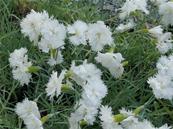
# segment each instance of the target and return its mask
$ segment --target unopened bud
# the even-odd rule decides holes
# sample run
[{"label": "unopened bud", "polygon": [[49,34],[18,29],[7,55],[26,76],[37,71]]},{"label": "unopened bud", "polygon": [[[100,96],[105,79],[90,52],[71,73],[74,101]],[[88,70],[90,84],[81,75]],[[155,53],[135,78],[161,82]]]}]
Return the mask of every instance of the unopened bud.
[{"label": "unopened bud", "polygon": [[47,115],[42,117],[41,120],[42,124],[43,124],[48,121],[48,119],[52,117],[53,115],[54,114],[49,114]]},{"label": "unopened bud", "polygon": [[88,125],[87,121],[83,120],[80,121],[80,126],[83,127]]},{"label": "unopened bud", "polygon": [[124,66],[127,66],[128,65],[128,61],[126,61],[122,62],[123,67]]},{"label": "unopened bud", "polygon": [[139,115],[139,114],[144,108],[144,106],[139,106],[141,107],[137,107],[133,112],[135,115]]},{"label": "unopened bud", "polygon": [[127,118],[128,117],[122,114],[116,114],[118,115],[114,115],[113,118],[115,122],[119,123],[123,121],[123,120]]},{"label": "unopened bud", "polygon": [[32,66],[28,67],[28,70],[26,70],[30,73],[34,73],[38,72],[41,68],[38,66]]}]

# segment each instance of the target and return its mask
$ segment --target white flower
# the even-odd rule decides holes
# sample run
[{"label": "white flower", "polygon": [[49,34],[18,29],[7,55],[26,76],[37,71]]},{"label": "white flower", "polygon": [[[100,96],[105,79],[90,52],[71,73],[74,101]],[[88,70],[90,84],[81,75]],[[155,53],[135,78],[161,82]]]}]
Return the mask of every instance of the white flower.
[{"label": "white flower", "polygon": [[134,28],[135,24],[132,20],[126,24],[120,24],[117,28],[116,26],[116,31],[120,32],[121,33],[131,29]]},{"label": "white flower", "polygon": [[100,111],[100,117],[98,118],[100,118],[102,122],[101,123],[103,129],[123,129],[120,124],[119,126],[115,121],[114,123],[112,112],[112,108],[107,106],[101,106]]},{"label": "white flower", "polygon": [[67,30],[70,35],[73,35],[69,37],[70,40],[72,44],[77,45],[81,44],[86,45],[87,41],[86,43],[86,31],[88,30],[88,26],[85,22],[77,20],[73,25],[68,25]]},{"label": "white flower", "polygon": [[43,129],[41,120],[39,119],[41,118],[36,102],[32,101],[29,101],[27,98],[22,101],[23,102],[17,103],[15,110],[16,114],[22,119],[23,119],[25,124],[27,128],[28,129]]},{"label": "white flower", "polygon": [[172,39],[172,34],[169,32],[167,32],[165,33],[159,37],[158,41],[157,48],[158,49],[160,53],[164,54],[168,52],[169,50],[173,48],[172,40],[171,37]]},{"label": "white flower", "polygon": [[120,114],[121,114],[126,117],[121,123],[121,124],[123,128],[128,128],[126,127],[132,126],[130,125],[138,122],[138,120],[135,116],[135,114],[130,110],[126,110],[125,108],[121,108],[123,109],[119,110]]},{"label": "white flower", "polygon": [[154,27],[150,29],[149,28],[149,33],[154,37],[158,39],[160,38],[160,37],[163,33],[163,29],[162,29],[161,25]]},{"label": "white flower", "polygon": [[13,78],[19,81],[21,85],[25,85],[24,84],[28,85],[28,82],[29,84],[31,78],[31,74],[28,72],[28,68],[32,66],[32,63],[30,62],[28,62],[28,56],[26,55],[27,51],[27,49],[25,48],[21,48],[19,49],[13,50],[15,51],[11,53],[10,56],[9,60],[10,64],[10,65],[12,68]]},{"label": "white flower", "polygon": [[69,129],[81,129],[79,123],[80,120],[82,120],[82,116],[79,114],[77,113],[79,112],[73,112],[75,113],[71,113],[71,115],[68,120],[69,124]]},{"label": "white flower", "polygon": [[35,10],[30,10],[32,11],[23,19],[22,20],[20,24],[21,28],[21,31],[24,35],[29,37],[30,41],[34,41],[32,42],[37,43],[39,39],[40,34],[41,36],[40,32],[42,28],[43,23],[49,19],[48,13],[45,11],[41,12],[41,13],[33,11]]},{"label": "white flower", "polygon": [[40,115],[36,102],[32,101],[31,101],[26,98],[27,99],[25,99],[21,102],[17,103],[15,111],[19,117],[23,119],[23,120],[28,119],[29,115],[32,114],[39,119],[40,119]]},{"label": "white flower", "polygon": [[97,78],[101,78],[101,74],[102,74],[100,70],[93,64],[91,63],[87,63],[86,59],[83,63],[84,64],[78,65],[80,66],[75,66],[75,62],[73,60],[70,70],[71,70],[73,75],[72,74],[72,79],[78,84],[82,86],[82,85],[86,84],[86,82],[90,80],[90,79],[94,77]]},{"label": "white flower", "polygon": [[39,47],[43,52],[48,53],[50,49],[56,49],[62,47],[64,45],[64,41],[66,36],[66,29],[64,25],[59,23],[56,19],[51,18],[45,21],[44,22],[42,26],[41,33],[41,39],[39,43],[38,44]]},{"label": "white flower", "polygon": [[137,123],[134,123],[130,125],[126,128],[124,129],[156,129],[149,121],[145,120],[144,121],[140,122],[142,121],[138,121]]},{"label": "white flower", "polygon": [[149,14],[149,11],[147,9],[147,1],[145,0],[126,0],[126,2],[124,4],[122,8],[120,8],[121,12],[119,17],[121,17],[119,18],[123,20],[130,15],[130,13],[138,10],[144,12],[145,14]]},{"label": "white flower", "polygon": [[84,99],[82,99],[79,101],[79,105],[77,106],[79,106],[75,112],[76,112],[80,115],[78,116],[82,116],[82,119],[80,120],[85,120],[89,125],[93,125],[93,121],[94,122],[96,118],[95,118],[98,112],[98,107],[90,106],[86,104]]},{"label": "white flower", "polygon": [[51,76],[47,85],[46,91],[48,96],[50,96],[50,98],[53,98],[56,94],[57,98],[59,96],[61,92],[62,82],[64,78],[66,71],[67,70],[63,70],[60,74],[58,78],[57,76],[57,72],[52,72]]},{"label": "white flower", "polygon": [[169,76],[173,76],[173,66],[172,68],[173,64],[173,55],[169,55],[171,56],[166,57],[168,56],[161,56],[158,61],[156,65],[159,72],[159,73],[164,74]]},{"label": "white flower", "polygon": [[173,2],[168,2],[161,4],[159,7],[159,14],[162,15],[162,23],[167,26],[169,25],[173,25]]},{"label": "white flower", "polygon": [[101,79],[93,78],[91,79],[90,80],[85,86],[84,84],[83,88],[84,90],[82,94],[82,98],[86,100],[85,103],[89,103],[87,105],[93,106],[93,105],[97,106],[95,105],[100,105],[100,103],[103,97],[104,98],[106,96],[107,92],[107,88],[106,86]]},{"label": "white flower", "polygon": [[32,9],[31,13],[26,16],[21,23],[22,32],[24,35],[29,37],[30,41],[33,41],[43,52],[48,53],[50,49],[56,49],[64,45],[64,41],[66,36],[66,29],[64,25],[59,23],[57,20],[52,17],[49,17],[48,13],[45,11],[44,11],[40,13],[33,10]]},{"label": "white flower", "polygon": [[34,115],[32,114],[27,117],[29,118],[25,120],[25,122],[27,129],[43,129],[42,122],[41,123],[40,119],[39,119]]},{"label": "white flower", "polygon": [[92,125],[96,118],[95,118],[98,112],[98,108],[99,108],[101,104],[101,100],[106,96],[107,92],[107,88],[106,86],[101,79],[100,79],[93,77],[87,84],[83,86],[82,98],[79,101],[75,106],[76,110],[74,113],[74,114],[78,115],[78,118],[81,118],[77,121],[85,120],[88,124]]},{"label": "white flower", "polygon": [[91,47],[92,50],[95,51],[101,51],[105,45],[111,45],[113,43],[112,32],[111,33],[110,28],[105,25],[103,21],[97,21],[97,23],[91,24],[90,23],[88,29],[87,34],[87,38]]},{"label": "white flower", "polygon": [[[82,120],[86,121],[89,125],[92,125],[95,120],[98,113],[98,108],[100,107],[102,99],[106,96],[107,92],[107,88],[106,86],[101,79],[101,72],[99,69],[98,70],[94,64],[88,63],[85,60],[84,63],[81,65],[77,66],[73,65],[71,69],[74,75],[73,79],[80,85],[83,87],[82,98],[76,104],[75,109],[76,109],[74,113],[72,113],[70,118],[69,119],[71,129],[72,129],[73,126],[74,128],[75,129],[78,127],[78,123]],[[76,115],[76,119],[72,119],[71,117]],[[73,124],[75,125],[72,125]]]},{"label": "white flower", "polygon": [[172,41],[172,34],[169,32],[163,33],[163,30],[160,25],[158,26],[157,26],[153,28],[149,29],[149,33],[154,37],[157,38],[158,42],[156,47],[159,51],[160,53],[164,54],[168,52],[169,50],[173,48]]},{"label": "white flower", "polygon": [[149,78],[148,82],[150,85],[150,86],[152,89],[155,96],[155,97],[161,99],[161,98],[170,99],[170,101],[173,97],[173,86],[172,77],[167,75],[158,73],[159,74],[157,74],[153,77]]},{"label": "white flower", "polygon": [[12,70],[13,77],[14,79],[19,81],[22,86],[25,84],[28,85],[32,76],[28,71],[27,71],[29,66],[30,66],[32,65],[27,66],[23,66],[25,65],[21,66],[17,68]]},{"label": "white flower", "polygon": [[58,64],[61,64],[63,61],[63,54],[62,56],[61,51],[58,51],[58,53],[56,59],[52,57],[50,57],[49,61],[48,59],[48,64],[51,66]]},{"label": "white flower", "polygon": [[99,63],[100,63],[109,70],[112,75],[117,78],[121,76],[123,73],[124,69],[122,63],[121,63],[124,59],[120,53],[107,53],[101,54],[103,53],[98,53],[97,57],[95,57],[95,60]]},{"label": "white flower", "polygon": [[157,65],[158,73],[152,77],[151,76],[148,80],[148,83],[152,89],[155,96],[155,97],[160,99],[162,98],[166,99],[170,99],[170,101],[173,97],[173,68],[172,69],[173,63],[173,55],[168,56],[170,57],[163,56],[158,60]]}]

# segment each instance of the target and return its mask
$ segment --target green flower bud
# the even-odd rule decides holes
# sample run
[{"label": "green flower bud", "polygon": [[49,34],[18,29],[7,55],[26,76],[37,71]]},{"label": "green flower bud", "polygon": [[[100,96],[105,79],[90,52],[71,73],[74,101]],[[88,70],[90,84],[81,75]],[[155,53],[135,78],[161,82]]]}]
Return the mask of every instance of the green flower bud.
[{"label": "green flower bud", "polygon": [[114,115],[113,118],[115,122],[119,123],[123,121],[123,120],[127,118],[128,117],[122,114],[116,114],[118,115]]},{"label": "green flower bud", "polygon": [[32,66],[28,67],[28,70],[26,70],[30,73],[34,73],[38,72],[41,68],[38,66]]},{"label": "green flower bud", "polygon": [[144,106],[139,106],[141,107],[137,107],[133,112],[136,116],[137,115],[144,109]]},{"label": "green flower bud", "polygon": [[108,52],[113,53],[115,48],[113,47],[111,47],[108,51]]},{"label": "green flower bud", "polygon": [[65,93],[69,93],[74,91],[73,90],[71,86],[67,84],[63,84],[61,88],[61,91]]},{"label": "green flower bud", "polygon": [[57,49],[50,49],[50,52],[51,58],[52,56],[55,60],[57,57],[57,53],[58,53]]},{"label": "green flower bud", "polygon": [[54,114],[49,114],[47,115],[42,117],[41,120],[42,124],[43,124],[48,121],[48,119],[52,117],[53,115]]},{"label": "green flower bud", "polygon": [[73,72],[70,70],[66,72],[65,78],[67,78],[67,79],[72,77],[73,76]]},{"label": "green flower bud", "polygon": [[83,120],[80,121],[80,126],[83,127],[88,125],[87,121]]},{"label": "green flower bud", "polygon": [[126,61],[122,62],[123,67],[124,66],[127,66],[128,65],[128,61]]}]

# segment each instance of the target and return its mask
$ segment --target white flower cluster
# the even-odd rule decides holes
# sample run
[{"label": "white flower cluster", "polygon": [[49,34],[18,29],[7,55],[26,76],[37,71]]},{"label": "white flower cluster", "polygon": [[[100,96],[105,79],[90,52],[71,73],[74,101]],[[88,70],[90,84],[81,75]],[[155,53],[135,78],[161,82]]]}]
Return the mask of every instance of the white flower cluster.
[{"label": "white flower cluster", "polygon": [[149,82],[150,86],[152,89],[155,96],[160,99],[160,98],[169,99],[171,100],[173,97],[173,68],[172,69],[173,63],[173,55],[169,55],[171,56],[166,57],[168,56],[161,56],[157,63],[157,67],[158,73],[148,79],[148,84]]},{"label": "white flower cluster", "polygon": [[51,50],[55,50],[58,51],[55,56],[55,52],[53,57],[51,54],[51,57],[48,62],[51,66],[54,65],[59,64],[63,62],[63,57],[60,50],[59,51],[57,50],[63,47],[65,43],[64,41],[66,37],[66,30],[68,33],[70,42],[75,45],[81,45],[79,44],[87,45],[87,41],[91,47],[92,51],[98,51],[102,50],[105,45],[110,45],[113,43],[112,32],[111,32],[109,27],[105,25],[103,21],[99,21],[96,23],[90,24],[86,24],[85,22],[78,20],[73,24],[66,27],[62,24],[58,22],[59,21],[53,18],[54,17],[49,17],[48,13],[46,11],[40,12],[35,12],[34,10],[30,10],[32,11],[22,20],[20,25],[21,27],[21,31],[25,36],[29,37],[30,41],[32,42],[40,48],[43,52],[48,53],[50,52],[52,55]]},{"label": "white flower cluster", "polygon": [[164,54],[168,52],[169,50],[173,48],[172,41],[172,36],[171,32],[169,32],[163,33],[163,30],[161,26],[159,26],[161,25],[157,26],[153,28],[149,29],[149,33],[154,37],[156,38],[158,42],[157,45],[157,49],[158,49],[160,53]]},{"label": "white flower cluster", "polygon": [[[30,10],[32,11],[22,20],[20,25],[21,27],[21,31],[25,36],[29,37],[30,41],[32,42],[40,48],[43,52],[47,53],[51,51],[52,50],[56,50],[59,48],[63,47],[65,38],[66,38],[66,27],[62,24],[59,23],[58,20],[54,19],[53,17],[49,17],[48,13],[46,11],[40,12],[35,12],[34,10]],[[51,66],[57,64],[59,64],[63,62],[63,58],[61,54],[61,51],[58,51],[57,55],[54,55],[57,57],[51,57],[48,62]]]},{"label": "white flower cluster", "polygon": [[101,79],[101,71],[98,69],[97,69],[95,65],[91,63],[87,63],[85,60],[84,63],[82,65],[76,66],[72,65],[71,69],[73,73],[73,79],[79,84],[83,87],[82,97],[76,105],[75,107],[76,111],[72,113],[69,119],[70,129],[76,129],[80,128],[80,121],[84,120],[86,122],[91,125],[92,125],[98,112],[98,108],[99,108],[101,104],[101,100],[106,96],[107,92],[107,88],[106,86]]},{"label": "white flower cluster", "polygon": [[95,60],[99,63],[100,63],[109,70],[113,77],[114,76],[116,78],[118,78],[123,74],[124,68],[123,69],[123,64],[121,63],[124,59],[121,54],[122,53],[103,53],[105,54],[101,53],[98,53],[97,57],[95,57]]},{"label": "white flower cluster", "polygon": [[130,13],[134,12],[135,11],[141,11],[145,13],[145,14],[149,14],[149,11],[147,9],[147,0],[126,0],[126,1],[122,7],[120,8],[121,12],[119,16],[121,20],[122,19],[123,20],[130,15]]},{"label": "white flower cluster", "polygon": [[152,123],[147,120],[140,121],[136,115],[131,111],[128,111],[124,109],[120,110],[120,116],[121,114],[124,118],[123,120],[119,122],[119,123],[115,121],[112,111],[112,108],[107,106],[102,106],[100,110],[100,118],[102,122],[102,128],[105,129],[170,129],[172,128],[167,125],[167,124],[163,126],[158,128],[153,126]]},{"label": "white flower cluster", "polygon": [[41,118],[36,102],[32,101],[31,101],[26,98],[26,99],[23,100],[23,102],[17,103],[15,111],[18,116],[22,119],[23,119],[25,124],[27,128],[28,129],[43,129],[41,120],[39,119]]},{"label": "white flower cluster", "polygon": [[24,84],[28,85],[30,81],[31,77],[31,73],[28,72],[28,68],[32,66],[32,63],[28,61],[28,56],[26,55],[27,51],[27,49],[25,48],[19,48],[21,49],[16,49],[15,51],[10,54],[10,58],[9,59],[10,65],[12,68],[13,78],[19,81],[21,85],[25,85]]},{"label": "white flower cluster", "polygon": [[[98,22],[88,24],[82,21],[78,20],[71,25],[65,26],[53,17],[50,17],[46,11],[40,12],[31,11],[21,22],[21,31],[25,36],[29,37],[29,40],[35,44],[43,52],[51,54],[48,64],[52,66],[63,62],[63,56],[61,52],[65,45],[66,33],[67,33],[69,41],[75,46],[82,45],[90,45],[92,51],[98,52],[95,58],[96,62],[101,64],[103,67],[107,68],[113,77],[117,78],[121,77],[124,71],[124,59],[121,53],[114,53],[108,52],[102,53],[99,51],[103,50],[106,45],[113,45],[114,41],[111,30],[103,21],[96,21]],[[58,72],[53,71],[46,86],[45,91],[51,100],[54,96],[58,97],[63,91],[64,86],[69,86],[63,83],[66,83],[72,84],[73,82],[82,87],[82,94],[80,100],[76,102],[74,107],[75,111],[72,112],[68,120],[70,129],[80,129],[82,124],[93,125],[100,109],[100,116],[101,124],[103,129],[139,129],[143,128],[148,129],[171,129],[167,125],[157,128],[150,122],[147,120],[140,121],[135,113],[124,109],[120,110],[120,115],[123,119],[118,122],[112,112],[112,108],[107,106],[101,106],[102,100],[107,94],[108,90],[102,79],[101,80],[102,72],[93,63],[89,63],[85,59],[82,65],[76,65],[73,60],[69,70],[63,69],[58,77]],[[173,67],[173,55],[169,56],[162,56],[157,63],[158,73],[152,77],[148,79],[148,82],[153,91],[156,98],[173,99]],[[31,77],[31,73],[28,69],[32,67],[32,63],[28,61],[27,50],[26,48],[16,49],[10,56],[9,61],[12,68],[14,79],[19,80],[22,85],[29,84]],[[41,118],[37,105],[34,101],[30,101],[27,99],[16,105],[16,112],[24,122],[28,129],[43,129]],[[172,36],[170,32],[163,32],[162,26],[156,26],[156,27],[149,29],[149,33],[158,40],[157,47],[161,54],[164,54],[173,48],[172,41]],[[147,8],[147,0],[127,0],[120,9],[121,12],[119,17],[122,21],[127,17],[129,17],[131,12],[140,11],[146,14],[150,14]],[[173,2],[167,2],[167,0],[150,0],[159,6],[159,14],[162,15],[162,23],[167,26],[169,25],[173,25]],[[137,25],[131,20],[126,24],[120,24],[116,29],[116,31],[121,33],[130,29]]]},{"label": "white flower cluster", "polygon": [[49,17],[48,13],[45,11],[38,13],[40,12],[34,12],[36,11],[32,10],[31,11],[21,22],[21,30],[24,35],[29,37],[30,41],[33,41],[43,52],[48,53],[50,49],[56,49],[64,45],[64,40],[66,36],[66,29],[64,25],[59,23],[57,20],[52,17]]},{"label": "white flower cluster", "polygon": [[97,21],[97,23],[89,24],[87,25],[85,22],[81,21],[76,21],[73,25],[69,25],[67,29],[69,34],[71,35],[70,38],[69,38],[72,44],[77,45],[81,44],[86,45],[88,40],[90,46],[93,51],[98,51],[102,50],[105,45],[111,45],[113,43],[112,32],[111,33],[110,28],[105,25],[103,21]]}]

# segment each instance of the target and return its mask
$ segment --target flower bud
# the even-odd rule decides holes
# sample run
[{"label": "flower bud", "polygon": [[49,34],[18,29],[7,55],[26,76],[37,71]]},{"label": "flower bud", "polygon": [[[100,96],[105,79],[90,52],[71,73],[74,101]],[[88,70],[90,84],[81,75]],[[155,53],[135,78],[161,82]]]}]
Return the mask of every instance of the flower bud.
[{"label": "flower bud", "polygon": [[28,67],[28,70],[26,70],[30,73],[34,73],[38,72],[41,68],[38,66],[32,66]]}]

